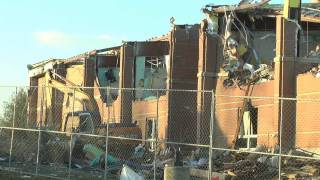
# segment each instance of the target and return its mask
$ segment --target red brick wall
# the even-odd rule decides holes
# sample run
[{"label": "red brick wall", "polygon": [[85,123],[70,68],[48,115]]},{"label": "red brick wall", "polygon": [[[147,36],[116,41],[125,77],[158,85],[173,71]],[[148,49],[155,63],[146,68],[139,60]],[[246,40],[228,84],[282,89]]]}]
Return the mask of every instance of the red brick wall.
[{"label": "red brick wall", "polygon": [[[161,139],[166,139],[167,137],[167,126],[168,116],[167,95],[166,97],[165,95],[160,97],[159,101],[155,100],[157,99],[152,100],[148,100],[138,101],[133,102],[132,113],[133,111],[133,120],[136,120],[142,132],[142,138],[145,139],[146,131],[146,122],[147,118],[153,118],[157,119],[157,107],[158,109],[158,138]],[[158,104],[159,102],[158,107],[157,106],[157,102]]]},{"label": "red brick wall", "polygon": [[320,79],[314,77],[311,73],[302,74],[298,75],[297,80],[297,98],[302,99],[308,99],[308,101],[297,101],[296,128],[296,146],[303,148],[320,148],[320,123],[319,125],[320,119]]},{"label": "red brick wall", "polygon": [[[242,107],[244,98],[236,98],[231,96],[245,96],[245,86],[243,91],[237,87],[227,88],[223,87],[223,80],[227,77],[219,77],[217,76],[220,70],[222,64],[221,60],[222,50],[220,43],[220,39],[212,37],[201,31],[200,33],[199,50],[199,62],[198,66],[199,70],[198,79],[199,85],[197,90],[210,90],[213,88],[216,95],[214,127],[214,145],[217,147],[230,147],[236,130],[238,115],[238,109]],[[258,144],[264,144],[268,146],[271,146],[277,142],[278,123],[274,117],[274,99],[252,99],[252,103],[254,107],[258,108],[258,134],[260,134],[258,138]],[[198,93],[198,121],[200,121],[202,136],[209,136],[209,131],[211,104],[212,95],[206,95],[206,93]],[[265,96],[274,97],[274,81],[270,81],[263,83],[254,85],[249,96]],[[229,96],[231,97],[223,97],[225,96]]]},{"label": "red brick wall", "polygon": [[[242,107],[244,98],[234,96],[245,96],[245,89],[241,91],[238,87],[228,88],[224,88],[222,83],[224,78],[220,77],[217,82],[216,93],[215,117],[214,130],[214,141],[216,146],[221,147],[226,147],[230,146],[234,136],[236,129],[238,117],[238,109]],[[273,115],[274,111],[274,100],[272,99],[274,90],[274,81],[271,81],[263,83],[254,85],[250,94],[248,95],[255,97],[271,97],[269,98],[263,98],[251,99],[252,105],[256,108],[258,108],[258,144],[263,144],[269,146],[274,145],[277,141],[278,123],[276,119],[275,120]]]}]

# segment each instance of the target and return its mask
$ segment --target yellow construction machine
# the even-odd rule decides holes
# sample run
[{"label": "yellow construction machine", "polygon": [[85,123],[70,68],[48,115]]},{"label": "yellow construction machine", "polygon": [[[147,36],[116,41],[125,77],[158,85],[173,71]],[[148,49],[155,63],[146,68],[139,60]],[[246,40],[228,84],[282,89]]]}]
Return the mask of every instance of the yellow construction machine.
[{"label": "yellow construction machine", "polygon": [[[96,101],[93,96],[88,94],[84,89],[54,72],[49,70],[46,75],[47,87],[56,89],[62,92],[69,97],[73,97],[74,101],[79,102],[82,104],[81,110],[75,111],[73,107],[68,109],[73,109],[63,115],[60,127],[62,131],[67,132],[79,132],[83,133],[105,135],[107,132],[110,136],[132,138],[137,139],[141,139],[141,129],[135,124],[124,124],[120,123],[104,124],[101,118],[99,108]],[[130,141],[129,145],[135,141]]]}]

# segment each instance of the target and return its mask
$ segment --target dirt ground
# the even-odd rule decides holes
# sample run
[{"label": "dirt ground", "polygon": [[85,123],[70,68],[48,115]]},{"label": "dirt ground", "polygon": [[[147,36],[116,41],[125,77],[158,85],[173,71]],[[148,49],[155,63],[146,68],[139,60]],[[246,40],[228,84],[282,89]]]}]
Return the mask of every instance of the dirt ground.
[{"label": "dirt ground", "polygon": [[[40,176],[35,176],[27,174],[17,172],[13,172],[5,170],[1,170],[0,168],[0,180],[24,180],[28,179],[37,180],[47,180],[62,179],[61,177],[59,178],[52,178],[44,176],[38,175]],[[74,175],[72,172],[71,179],[84,179],[82,180],[88,179],[92,179],[90,180],[97,179],[104,179],[104,177],[103,176],[97,177],[95,177],[87,173],[79,172],[74,172]],[[119,179],[115,176],[110,176],[110,175],[106,178],[109,179]]]},{"label": "dirt ground", "polygon": [[51,180],[51,179],[53,180],[54,178],[43,177],[39,176],[37,177],[21,173],[11,172],[4,170],[0,170],[0,179],[7,180],[24,180],[28,179],[39,180]]}]

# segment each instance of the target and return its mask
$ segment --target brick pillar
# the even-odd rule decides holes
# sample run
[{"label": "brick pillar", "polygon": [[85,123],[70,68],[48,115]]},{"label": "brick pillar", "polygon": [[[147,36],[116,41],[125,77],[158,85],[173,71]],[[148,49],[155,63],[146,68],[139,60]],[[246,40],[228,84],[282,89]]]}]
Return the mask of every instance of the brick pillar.
[{"label": "brick pillar", "polygon": [[[296,28],[297,30],[297,25],[294,23],[283,18],[279,16],[277,19],[276,44],[276,56],[274,60],[275,66],[275,75],[274,79],[275,85],[274,84],[275,92],[275,101],[274,105],[275,111],[275,119],[278,119],[279,134],[282,130],[282,136],[281,140],[283,149],[286,150],[294,146],[295,142],[295,130],[296,102],[294,101],[284,100],[281,105],[281,101],[278,101],[277,97],[294,98],[296,97],[296,83],[295,62],[295,58],[297,54],[298,50],[298,38]],[[282,127],[280,127],[281,119],[282,115]]]},{"label": "brick pillar", "polygon": [[[95,57],[96,56],[90,56],[90,57],[85,59],[84,62],[85,67],[84,68],[84,86],[87,87],[93,87],[94,85],[94,81],[96,77]],[[93,97],[94,92],[93,89],[85,89],[86,93]]]},{"label": "brick pillar", "polygon": [[[175,26],[171,32],[170,41],[170,61],[168,77],[168,89],[188,89],[195,90],[197,87],[197,69],[199,50],[198,42],[199,40],[199,26],[195,25],[191,27]],[[168,113],[169,117],[168,124],[168,140],[191,143],[196,143],[196,133],[195,128],[197,119],[196,106],[197,92],[175,91],[169,91],[168,96]],[[187,132],[189,133],[182,133]]]},{"label": "brick pillar", "polygon": [[[127,43],[121,46],[120,53],[120,88],[132,88],[133,81],[134,77],[134,47],[135,43]],[[120,122],[123,123],[127,124],[132,122],[132,99],[133,91],[131,90],[121,90],[121,92],[119,92],[119,96],[120,118]]]},{"label": "brick pillar", "polygon": [[209,138],[202,138],[205,137],[209,137],[209,133],[211,112],[211,102],[212,98],[211,93],[205,93],[199,91],[205,90],[211,90],[215,89],[217,80],[218,59],[218,51],[219,41],[218,37],[213,37],[204,32],[200,29],[199,42],[199,50],[198,73],[197,75],[198,79],[198,90],[199,90],[197,97],[197,143],[208,143]]}]

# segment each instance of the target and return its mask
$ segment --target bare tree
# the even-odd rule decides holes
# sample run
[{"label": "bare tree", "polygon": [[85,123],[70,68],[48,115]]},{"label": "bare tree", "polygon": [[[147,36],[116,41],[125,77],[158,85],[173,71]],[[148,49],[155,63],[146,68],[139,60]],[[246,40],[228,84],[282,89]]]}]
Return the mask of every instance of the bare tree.
[{"label": "bare tree", "polygon": [[22,88],[17,89],[17,94],[15,93],[12,94],[9,100],[4,102],[3,107],[3,115],[0,119],[0,124],[3,126],[12,126],[14,120],[15,127],[26,127],[27,121],[27,92]]}]

